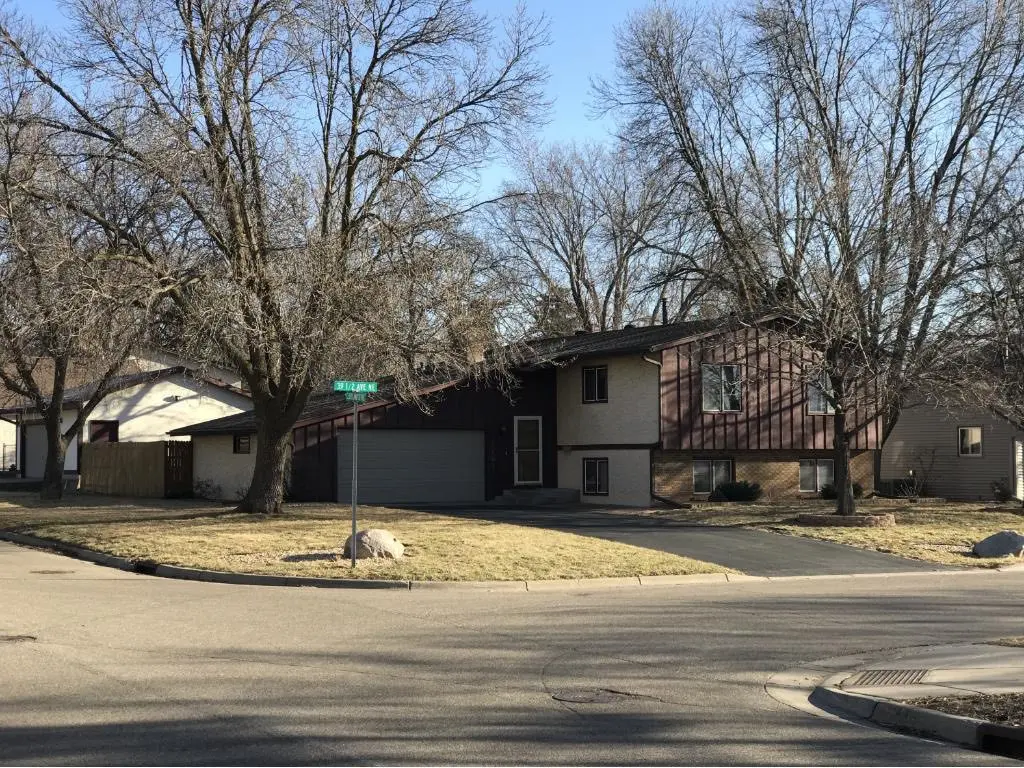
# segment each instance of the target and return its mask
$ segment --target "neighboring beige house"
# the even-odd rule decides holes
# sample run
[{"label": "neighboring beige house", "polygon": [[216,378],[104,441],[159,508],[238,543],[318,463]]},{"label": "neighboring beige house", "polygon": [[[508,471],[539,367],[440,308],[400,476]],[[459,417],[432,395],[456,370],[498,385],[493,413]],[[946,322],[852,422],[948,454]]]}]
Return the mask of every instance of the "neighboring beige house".
[{"label": "neighboring beige house", "polygon": [[[85,442],[149,442],[169,439],[168,432],[184,425],[243,412],[251,408],[251,401],[247,394],[233,385],[197,373],[181,365],[126,374],[115,379],[117,390],[103,399],[90,415],[81,432],[68,448],[65,461],[65,472],[77,473],[79,466],[79,448]],[[18,451],[20,475],[30,479],[42,478],[46,453],[45,428],[34,409],[9,407],[0,411],[0,417],[15,418],[18,423]],[[66,390],[62,424],[66,430],[77,417],[78,410],[96,388],[94,382]]]},{"label": "neighboring beige house", "polygon": [[994,484],[999,483],[1018,499],[1024,498],[1024,429],[991,411],[981,408],[919,404],[903,410],[893,431],[882,449],[880,480],[901,483],[911,481],[923,484],[923,495],[960,500],[989,500],[995,497]]}]

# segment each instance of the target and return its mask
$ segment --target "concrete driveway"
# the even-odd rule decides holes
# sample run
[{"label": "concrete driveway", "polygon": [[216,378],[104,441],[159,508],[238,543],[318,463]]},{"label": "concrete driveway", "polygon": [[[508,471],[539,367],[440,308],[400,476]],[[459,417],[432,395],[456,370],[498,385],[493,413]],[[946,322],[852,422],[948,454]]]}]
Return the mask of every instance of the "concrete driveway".
[{"label": "concrete driveway", "polygon": [[346,765],[415,764],[666,765],[993,765],[1012,761],[801,712],[776,701],[763,689],[769,676],[809,660],[872,649],[966,642],[1020,633],[1019,605],[1024,573],[993,573],[771,582],[612,588],[573,586],[551,591],[301,589],[203,584],[135,575],[0,543],[0,765]]},{"label": "concrete driveway", "polygon": [[515,509],[495,507],[491,508],[442,510],[447,514],[549,528],[655,549],[727,566],[752,575],[789,576],[879,573],[955,569],[834,543],[738,527],[696,525],[634,514],[586,508],[559,509],[555,508]]}]

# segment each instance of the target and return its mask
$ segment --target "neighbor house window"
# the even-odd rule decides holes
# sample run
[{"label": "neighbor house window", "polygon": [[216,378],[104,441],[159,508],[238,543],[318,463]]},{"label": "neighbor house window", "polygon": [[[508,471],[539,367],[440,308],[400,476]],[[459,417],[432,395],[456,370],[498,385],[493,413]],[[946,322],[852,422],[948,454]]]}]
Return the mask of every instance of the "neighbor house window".
[{"label": "neighbor house window", "polygon": [[118,434],[119,422],[115,420],[108,421],[89,421],[89,442],[93,443],[104,442],[118,442]]},{"label": "neighbor house window", "polygon": [[582,368],[583,386],[583,403],[604,403],[608,402],[607,366],[592,366]]},{"label": "neighbor house window", "polygon": [[735,412],[741,410],[741,382],[739,365],[702,365],[702,390],[703,410],[707,412]]},{"label": "neighbor house window", "polygon": [[233,454],[251,454],[251,435],[235,435],[233,439]]},{"label": "neighbor house window", "polygon": [[583,495],[608,495],[608,458],[583,458]]},{"label": "neighbor house window", "polygon": [[807,459],[800,461],[799,491],[804,492],[819,493],[825,485],[834,485],[834,464],[832,459]]},{"label": "neighbor house window", "polygon": [[818,383],[811,382],[807,384],[808,414],[833,414],[835,411],[834,405],[829,400],[827,395],[831,394],[831,386],[826,376],[823,375]]},{"label": "neighbor house window", "polygon": [[733,463],[731,459],[698,459],[693,461],[693,492],[697,494],[710,493],[720,486],[733,480]]},{"label": "neighbor house window", "polygon": [[982,429],[979,425],[978,427],[959,427],[959,447],[958,451],[961,456],[982,456]]}]

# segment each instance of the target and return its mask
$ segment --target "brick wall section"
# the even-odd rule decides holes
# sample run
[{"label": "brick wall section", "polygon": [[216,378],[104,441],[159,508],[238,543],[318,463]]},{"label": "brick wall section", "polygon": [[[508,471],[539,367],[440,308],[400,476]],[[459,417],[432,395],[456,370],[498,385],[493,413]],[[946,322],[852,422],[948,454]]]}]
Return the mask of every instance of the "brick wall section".
[{"label": "brick wall section", "polygon": [[[814,494],[799,492],[799,460],[814,458],[831,458],[830,451],[783,451],[693,452],[656,450],[652,452],[652,482],[655,496],[677,502],[686,502],[694,499],[692,488],[692,458],[729,458],[733,460],[735,479],[759,483],[764,490],[764,500],[814,498]],[[874,451],[860,451],[851,453],[851,470],[854,481],[859,482],[867,492],[874,489]],[[707,497],[701,494],[698,499]]]}]

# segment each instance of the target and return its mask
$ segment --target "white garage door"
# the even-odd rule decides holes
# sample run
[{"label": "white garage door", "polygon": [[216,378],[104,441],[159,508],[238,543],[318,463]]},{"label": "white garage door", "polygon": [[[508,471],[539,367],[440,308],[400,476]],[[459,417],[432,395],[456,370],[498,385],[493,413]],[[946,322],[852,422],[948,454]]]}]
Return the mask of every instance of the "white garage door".
[{"label": "white garage door", "polygon": [[[484,500],[484,433],[479,431],[433,430],[396,430],[364,429],[359,431],[359,469],[358,502],[370,504],[436,502],[475,502]],[[345,503],[351,502],[352,442],[351,432],[347,430],[338,435],[338,501]]]},{"label": "white garage door", "polygon": [[47,448],[45,425],[39,424],[37,425],[26,425],[24,429],[25,441],[25,462],[24,473],[26,478],[33,479],[40,479],[44,477]]}]

